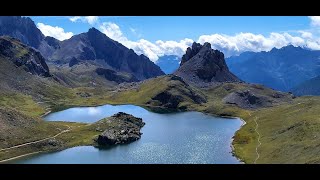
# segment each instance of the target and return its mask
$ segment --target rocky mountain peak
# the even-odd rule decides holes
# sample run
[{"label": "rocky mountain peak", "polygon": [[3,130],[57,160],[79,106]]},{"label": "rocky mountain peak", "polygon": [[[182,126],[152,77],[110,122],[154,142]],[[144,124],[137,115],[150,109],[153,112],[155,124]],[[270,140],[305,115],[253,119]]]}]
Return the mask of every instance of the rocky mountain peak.
[{"label": "rocky mountain peak", "polygon": [[7,35],[18,39],[25,44],[37,48],[40,46],[41,42],[44,38],[45,37],[42,33],[36,26],[32,20],[28,17],[14,16],[0,16],[0,36],[3,35]]},{"label": "rocky mountain peak", "polygon": [[88,33],[91,33],[104,34],[101,32],[97,29],[93,27],[91,27],[88,31]]},{"label": "rocky mountain peak", "polygon": [[[58,62],[61,64],[69,64],[69,66],[73,66],[78,61],[87,62],[92,64],[98,67],[105,69],[111,69],[113,75],[115,71],[119,73],[122,72],[127,73],[132,75],[138,80],[143,80],[148,78],[155,77],[160,75],[164,75],[160,68],[156,65],[147,57],[143,55],[137,55],[134,51],[129,49],[120,43],[109,38],[105,34],[94,28],[90,28],[86,33],[75,35],[71,38],[63,41],[59,44],[59,48],[55,51],[52,54],[48,59],[53,62]],[[78,59],[72,62],[70,61],[74,58]],[[110,74],[110,70],[107,74]],[[100,74],[107,75],[105,73]],[[107,72],[105,70],[103,72]]]},{"label": "rocky mountain peak", "polygon": [[211,49],[211,44],[207,42],[202,45],[194,42],[191,47],[187,48],[186,53],[183,57],[179,68],[174,74],[181,77],[186,81],[201,86],[205,86],[216,83],[221,82],[240,82],[242,81],[230,72],[226,64],[223,53],[217,50]]}]

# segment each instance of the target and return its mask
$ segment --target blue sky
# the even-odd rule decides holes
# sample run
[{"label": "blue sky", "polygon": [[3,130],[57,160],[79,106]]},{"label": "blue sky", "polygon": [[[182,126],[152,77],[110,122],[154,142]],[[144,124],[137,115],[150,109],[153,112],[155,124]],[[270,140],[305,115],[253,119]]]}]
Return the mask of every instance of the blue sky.
[{"label": "blue sky", "polygon": [[[236,33],[245,32],[257,33],[265,35],[272,32],[279,32],[306,29],[309,27],[310,21],[307,16],[207,16],[136,16],[127,16],[105,17],[101,16],[98,21],[105,22],[112,22],[117,24],[128,38],[136,41],[139,37],[130,31],[130,28],[136,29],[142,38],[146,39],[153,42],[157,40],[173,40],[177,41],[181,39],[188,38],[195,39],[201,35],[217,33],[232,35]],[[46,16],[48,17],[40,16],[30,16],[37,23],[41,23],[48,24],[52,26],[59,26],[65,29],[65,31],[77,34],[87,31],[92,25],[86,23],[74,23],[69,20],[70,17],[62,16]],[[93,25],[95,27],[98,25]]]},{"label": "blue sky", "polygon": [[53,36],[61,40],[69,38],[73,35],[88,31],[89,27],[95,27],[111,38],[116,40],[128,47],[133,49],[139,54],[143,53],[155,62],[159,56],[166,55],[176,55],[181,56],[189,45],[194,41],[202,43],[205,41],[211,42],[213,48],[223,51],[227,56],[236,55],[245,51],[254,51],[269,50],[274,47],[278,48],[290,44],[297,46],[304,46],[313,49],[320,49],[320,45],[318,35],[320,24],[320,17],[294,16],[196,16],[192,17],[188,16],[131,16],[102,17],[89,16],[84,17],[60,16],[42,17],[44,16],[31,16],[41,31],[46,35]]}]

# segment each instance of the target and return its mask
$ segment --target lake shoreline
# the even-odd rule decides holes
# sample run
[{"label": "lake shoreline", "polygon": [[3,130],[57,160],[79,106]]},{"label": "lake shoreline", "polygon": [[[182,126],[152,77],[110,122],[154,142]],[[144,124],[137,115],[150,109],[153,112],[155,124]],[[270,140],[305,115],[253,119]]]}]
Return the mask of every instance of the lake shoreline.
[{"label": "lake shoreline", "polygon": [[[231,137],[231,141],[230,145],[232,150],[232,156],[233,156],[240,162],[244,162],[242,161],[234,154],[233,140],[234,140],[233,138],[237,131],[239,131],[246,123],[244,120],[238,117],[222,116],[205,112],[198,111],[192,110],[190,111],[181,111],[184,112],[199,112],[209,116],[221,118],[238,119],[242,121],[242,125],[235,131],[232,138]],[[77,106],[79,105],[72,106],[68,106],[67,110],[68,109],[74,107],[98,107],[106,105],[116,106],[119,105],[129,105],[127,104],[103,104],[105,105],[91,106]],[[75,147],[77,146],[65,146],[66,147],[61,147],[57,149],[53,149],[48,151],[45,151],[46,153],[51,152],[56,152],[64,150]],[[147,106],[135,105],[134,103],[134,106],[138,106],[148,111],[152,112],[154,112],[149,110],[151,109],[145,108]],[[10,159],[4,160],[1,162],[6,161],[14,160],[10,158]],[[41,116],[43,117],[49,114],[50,113],[46,113],[46,115]],[[89,144],[83,144],[83,146],[87,146]],[[15,159],[20,158],[20,156],[17,156]],[[27,154],[25,155],[22,156],[25,157],[29,155]],[[175,111],[178,112],[182,112],[180,111]],[[92,124],[90,123],[85,123],[88,124]],[[80,145],[76,145],[78,146]],[[81,144],[80,146],[82,146]],[[31,153],[30,155],[32,155]]]},{"label": "lake shoreline", "polygon": [[244,159],[242,159],[236,155],[235,151],[235,147],[233,145],[235,135],[243,126],[247,124],[245,120],[239,117],[238,120],[239,118],[242,122],[242,125],[240,127],[234,134],[234,135],[231,140],[231,145],[230,145],[232,150],[231,152],[234,157],[238,159],[236,160],[239,160],[239,162],[243,162],[241,163],[246,164],[243,160]]}]

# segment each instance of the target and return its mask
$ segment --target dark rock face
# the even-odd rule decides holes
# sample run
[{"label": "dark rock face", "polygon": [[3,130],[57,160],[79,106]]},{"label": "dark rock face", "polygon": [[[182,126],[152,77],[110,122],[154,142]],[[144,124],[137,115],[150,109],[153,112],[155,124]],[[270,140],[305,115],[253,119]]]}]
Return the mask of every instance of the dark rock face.
[{"label": "dark rock face", "polygon": [[111,69],[117,72],[125,72],[131,74],[139,80],[143,80],[149,78],[161,75],[164,75],[160,68],[151,61],[144,55],[138,55],[132,50],[127,48],[121,44],[111,39],[93,27],[86,33],[76,35],[69,39],[61,42],[60,48],[55,51],[49,58],[50,61],[59,61],[63,63],[69,63],[72,58],[74,57],[80,61],[85,61],[94,63],[100,65],[102,68]]},{"label": "dark rock face", "polygon": [[112,122],[116,122],[118,125],[107,129],[101,134],[98,136],[97,140],[96,140],[99,145],[108,145],[123,144],[132,142],[137,140],[141,138],[142,133],[140,132],[141,128],[145,125],[141,118],[137,118],[129,114],[123,113],[124,112],[119,112],[111,117],[112,121]]},{"label": "dark rock face", "polygon": [[13,62],[16,66],[20,67],[22,66],[24,70],[31,73],[32,74],[41,75],[39,76],[49,77],[51,76],[49,70],[49,69],[42,55],[37,51],[23,44],[19,41],[16,39],[10,37],[2,36],[4,37],[0,37],[0,58],[1,56]]},{"label": "dark rock face", "polygon": [[[180,66],[181,66],[193,57],[199,52],[202,47],[199,43],[193,43],[191,49],[189,46],[186,51],[186,54],[183,55],[182,58]],[[208,46],[208,44],[205,45]],[[212,46],[208,47],[211,48],[211,47]]]},{"label": "dark rock face", "polygon": [[47,58],[52,55],[52,53],[58,49],[60,45],[60,41],[52,37],[45,37],[35,24],[29,17],[13,16],[0,16],[0,36],[4,35],[19,39],[21,42],[25,44],[34,48],[38,49],[45,58]]},{"label": "dark rock face", "polygon": [[47,44],[55,49],[59,49],[60,47],[60,41],[52,37],[48,36],[47,35],[44,39],[47,43]]},{"label": "dark rock face", "polygon": [[70,60],[69,65],[69,67],[71,67],[81,62],[74,57]]},{"label": "dark rock face", "polygon": [[166,108],[172,109],[176,109],[178,107],[179,103],[183,101],[183,97],[178,95],[174,95],[166,91],[161,93],[156,95],[156,96],[152,98],[153,102],[155,100],[161,102],[161,105]]},{"label": "dark rock face", "polygon": [[101,68],[97,68],[96,71],[97,74],[103,76],[108,80],[110,81],[114,81],[118,83],[127,82],[135,82],[139,80],[133,76],[129,77],[122,76],[117,74],[118,73],[110,69]]},{"label": "dark rock face", "polygon": [[36,26],[32,20],[28,17],[14,16],[0,16],[0,36],[5,35],[7,35],[18,39],[22,42],[27,45],[29,45],[35,48],[38,48],[41,42],[44,38],[45,37],[41,32]]},{"label": "dark rock face", "polygon": [[242,81],[229,71],[224,59],[224,55],[221,51],[211,49],[211,43],[206,43],[203,45],[193,42],[192,48],[188,48],[185,55],[183,55],[179,69],[173,74],[183,78],[186,81],[200,87],[212,85],[222,82],[240,82]]}]

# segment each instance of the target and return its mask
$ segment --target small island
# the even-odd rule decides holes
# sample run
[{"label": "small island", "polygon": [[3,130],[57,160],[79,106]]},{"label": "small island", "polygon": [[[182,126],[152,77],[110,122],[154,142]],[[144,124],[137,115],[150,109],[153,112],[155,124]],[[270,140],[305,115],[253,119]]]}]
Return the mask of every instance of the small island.
[{"label": "small island", "polygon": [[133,115],[127,114],[123,112],[118,112],[120,113],[115,114],[109,118],[103,119],[96,123],[97,128],[95,129],[98,131],[102,131],[101,127],[104,127],[105,124],[110,124],[95,140],[99,146],[111,145],[120,144],[124,144],[132,142],[137,140],[141,138],[142,133],[140,132],[141,128],[145,125],[141,118],[134,117]]}]

